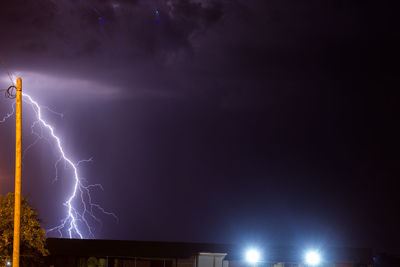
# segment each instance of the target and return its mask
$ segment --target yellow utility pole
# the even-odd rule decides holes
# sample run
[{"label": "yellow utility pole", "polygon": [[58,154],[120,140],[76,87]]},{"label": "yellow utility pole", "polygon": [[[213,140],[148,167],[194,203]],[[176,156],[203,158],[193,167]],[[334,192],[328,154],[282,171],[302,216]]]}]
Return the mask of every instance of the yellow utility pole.
[{"label": "yellow utility pole", "polygon": [[13,250],[13,256],[12,267],[19,267],[20,251],[20,236],[21,198],[21,116],[22,106],[21,108],[22,100],[22,79],[18,77],[16,87],[16,147],[15,184],[15,199],[14,222],[14,227]]}]

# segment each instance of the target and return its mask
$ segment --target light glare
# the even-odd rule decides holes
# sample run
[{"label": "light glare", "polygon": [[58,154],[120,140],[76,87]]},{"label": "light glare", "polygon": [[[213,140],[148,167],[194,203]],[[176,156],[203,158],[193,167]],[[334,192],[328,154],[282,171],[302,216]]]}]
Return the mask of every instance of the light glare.
[{"label": "light glare", "polygon": [[314,266],[319,264],[321,260],[320,254],[318,252],[314,251],[309,251],[308,253],[307,251],[306,258],[306,263],[310,265],[312,265]]},{"label": "light glare", "polygon": [[253,249],[252,249],[248,251],[247,250],[246,256],[246,260],[251,263],[255,263],[259,261],[260,260],[260,256],[259,252]]}]

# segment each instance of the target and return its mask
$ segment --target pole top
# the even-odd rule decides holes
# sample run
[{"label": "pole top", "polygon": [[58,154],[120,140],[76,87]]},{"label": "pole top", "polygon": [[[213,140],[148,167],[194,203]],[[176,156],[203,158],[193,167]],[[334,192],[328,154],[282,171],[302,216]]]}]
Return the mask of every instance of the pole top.
[{"label": "pole top", "polygon": [[17,91],[22,91],[22,79],[23,78],[19,77],[18,76],[17,81],[16,88],[17,86]]}]

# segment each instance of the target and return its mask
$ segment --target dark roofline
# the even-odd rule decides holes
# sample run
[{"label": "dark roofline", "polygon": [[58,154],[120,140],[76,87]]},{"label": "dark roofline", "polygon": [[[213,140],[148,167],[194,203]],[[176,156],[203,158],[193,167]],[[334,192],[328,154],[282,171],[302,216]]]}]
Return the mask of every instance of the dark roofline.
[{"label": "dark roofline", "polygon": [[[243,247],[237,245],[229,244],[195,243],[173,242],[137,241],[125,240],[80,239],[70,239],[48,238],[46,242],[52,256],[73,256],[86,257],[90,256],[101,257],[123,257],[173,259],[181,259],[190,258],[202,252],[215,253],[227,253],[226,260],[232,260],[239,261],[243,259]],[[324,249],[325,254],[323,259],[333,262],[357,262],[368,263],[372,262],[374,254],[372,249],[368,248],[357,248],[331,247]],[[303,252],[305,251],[298,247],[271,246],[264,248],[267,256],[267,260],[273,262],[301,262],[303,259]]]},{"label": "dark roofline", "polygon": [[58,255],[67,256],[71,255],[76,256],[95,256],[99,257],[104,256],[114,257],[121,256],[129,257],[156,258],[189,258],[196,255],[200,252],[219,253],[227,253],[234,254],[235,249],[235,245],[223,244],[192,243],[172,242],[137,241],[125,240],[83,239],[47,238],[47,246],[52,255]]}]

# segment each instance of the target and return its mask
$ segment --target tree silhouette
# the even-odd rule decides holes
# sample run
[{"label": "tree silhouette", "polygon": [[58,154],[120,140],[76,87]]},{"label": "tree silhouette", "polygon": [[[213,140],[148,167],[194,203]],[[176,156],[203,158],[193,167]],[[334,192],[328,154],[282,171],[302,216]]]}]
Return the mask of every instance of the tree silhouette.
[{"label": "tree silhouette", "polygon": [[[21,204],[21,213],[20,256],[20,260],[21,266],[40,266],[43,260],[43,256],[49,255],[49,253],[45,246],[46,239],[45,232],[39,223],[39,216],[28,204],[26,199],[22,197]],[[4,197],[0,194],[0,266],[6,266],[6,263],[12,259],[13,243],[14,210],[14,193],[9,193]]]}]

